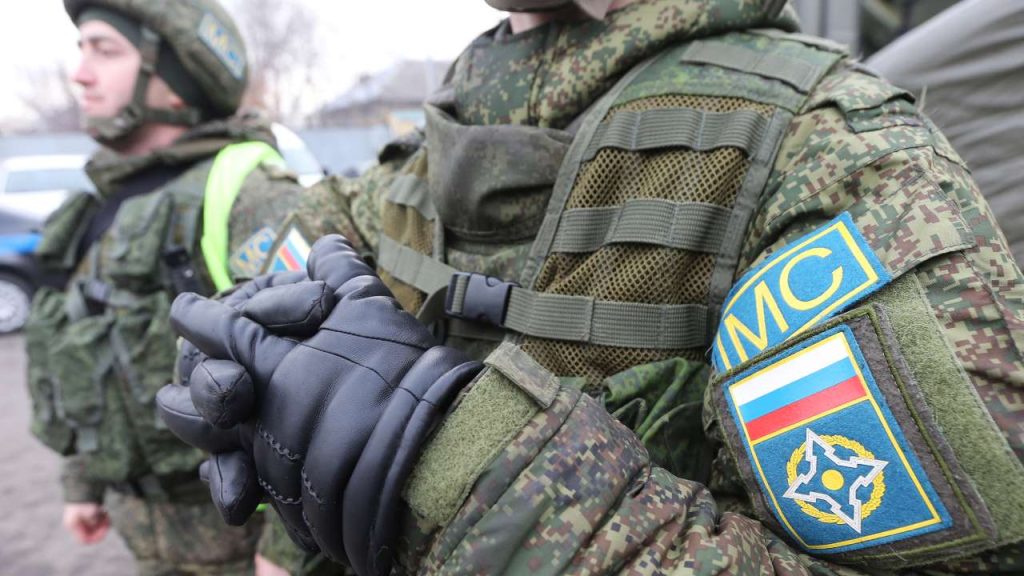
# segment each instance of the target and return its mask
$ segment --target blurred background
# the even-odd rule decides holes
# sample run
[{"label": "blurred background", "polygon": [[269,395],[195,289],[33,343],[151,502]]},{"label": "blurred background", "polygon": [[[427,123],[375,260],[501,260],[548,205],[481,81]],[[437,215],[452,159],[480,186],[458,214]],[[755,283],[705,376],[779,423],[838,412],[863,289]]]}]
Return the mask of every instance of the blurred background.
[{"label": "blurred background", "polygon": [[[16,333],[27,315],[29,300],[39,279],[30,258],[41,222],[69,191],[91,187],[81,168],[97,145],[78,130],[80,119],[69,77],[77,61],[77,32],[64,13],[61,1],[0,0],[0,369],[0,503],[0,573],[30,575],[131,574],[131,559],[113,532],[102,544],[86,548],[76,544],[62,528],[57,458],[29,436],[22,339]],[[421,102],[441,83],[449,64],[469,41],[503,17],[480,0],[460,0],[223,0],[243,29],[251,61],[251,81],[244,105],[264,110],[276,123],[275,132],[288,163],[307,185],[328,173],[355,175],[372,164],[377,150],[392,138],[412,130],[422,122]],[[954,0],[794,0],[806,33],[819,35],[850,45],[854,53],[867,57],[953,4]]]}]

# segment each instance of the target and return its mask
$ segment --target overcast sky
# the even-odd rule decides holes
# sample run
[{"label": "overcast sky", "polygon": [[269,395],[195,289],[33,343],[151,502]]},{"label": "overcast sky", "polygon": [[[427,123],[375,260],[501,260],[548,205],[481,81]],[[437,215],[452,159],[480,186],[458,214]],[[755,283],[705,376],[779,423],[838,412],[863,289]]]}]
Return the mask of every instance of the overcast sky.
[{"label": "overcast sky", "polygon": [[[322,26],[321,37],[329,68],[324,70],[333,94],[340,92],[363,73],[379,70],[400,59],[452,59],[478,34],[498,22],[503,15],[487,6],[484,0],[280,0],[305,3],[318,14]],[[69,69],[75,64],[77,31],[68,20],[60,0],[0,0],[0,120],[24,113],[18,95],[24,69],[60,63]]]}]

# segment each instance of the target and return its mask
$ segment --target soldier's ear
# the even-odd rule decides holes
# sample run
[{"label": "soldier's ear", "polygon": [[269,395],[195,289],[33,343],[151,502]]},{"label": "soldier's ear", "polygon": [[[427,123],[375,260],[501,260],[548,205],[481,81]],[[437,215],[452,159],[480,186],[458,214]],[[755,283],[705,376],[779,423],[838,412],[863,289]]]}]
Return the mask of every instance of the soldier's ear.
[{"label": "soldier's ear", "polygon": [[186,103],[163,79],[158,76],[153,76],[150,81],[147,90],[147,106],[160,109],[166,109],[179,110],[187,107]]}]

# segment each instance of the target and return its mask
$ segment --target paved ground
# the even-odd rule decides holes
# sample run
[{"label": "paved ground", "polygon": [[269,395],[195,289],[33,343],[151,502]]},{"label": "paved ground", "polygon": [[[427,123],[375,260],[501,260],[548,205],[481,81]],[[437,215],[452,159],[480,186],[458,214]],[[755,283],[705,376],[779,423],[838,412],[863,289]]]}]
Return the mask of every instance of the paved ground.
[{"label": "paved ground", "polygon": [[134,574],[133,561],[120,538],[112,531],[101,544],[87,547],[78,544],[60,525],[62,512],[58,479],[59,459],[28,433],[30,408],[25,385],[25,357],[22,338],[15,336],[0,337],[0,436],[4,441],[0,443],[0,573],[27,576],[114,576]]}]

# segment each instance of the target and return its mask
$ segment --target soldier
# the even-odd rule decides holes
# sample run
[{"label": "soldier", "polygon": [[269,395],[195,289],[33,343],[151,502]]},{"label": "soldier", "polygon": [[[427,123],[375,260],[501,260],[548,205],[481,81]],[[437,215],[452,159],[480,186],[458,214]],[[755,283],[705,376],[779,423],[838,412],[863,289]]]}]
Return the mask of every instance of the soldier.
[{"label": "soldier", "polygon": [[235,116],[248,78],[245,49],[235,24],[216,0],[138,2],[126,0],[66,0],[65,10],[79,29],[81,58],[72,80],[81,87],[81,103],[89,134],[104,147],[86,167],[99,193],[74,195],[48,220],[38,254],[43,264],[66,275],[67,284],[38,292],[26,335],[30,360],[29,379],[33,402],[33,433],[64,457],[64,525],[84,544],[99,542],[113,524],[137,559],[141,574],[250,574],[261,521],[226,530],[195,472],[205,455],[177,440],[158,420],[153,404],[157,390],[172,379],[177,344],[166,319],[172,297],[183,291],[211,294],[257,273],[276,219],[293,204],[299,186],[284,169],[268,124],[252,117]]},{"label": "soldier", "polygon": [[380,168],[362,181],[330,187],[320,201],[282,226],[272,261],[281,269],[313,234],[332,227],[347,235],[322,238],[309,253],[304,282],[280,276],[272,289],[252,285],[235,307],[185,293],[172,306],[172,325],[210,358],[181,361],[191,387],[167,386],[157,397],[165,422],[184,439],[216,453],[205,466],[215,501],[230,524],[244,521],[263,497],[270,500],[295,539],[364,574],[406,573],[849,574],[870,572],[1015,573],[1024,569],[1024,421],[1018,399],[1024,380],[1024,283],[991,213],[955,152],[904,92],[865,72],[837,45],[798,34],[793,12],[781,2],[648,0],[487,0],[513,14],[460,55],[444,89],[427,105],[424,141],[386,148]]}]

